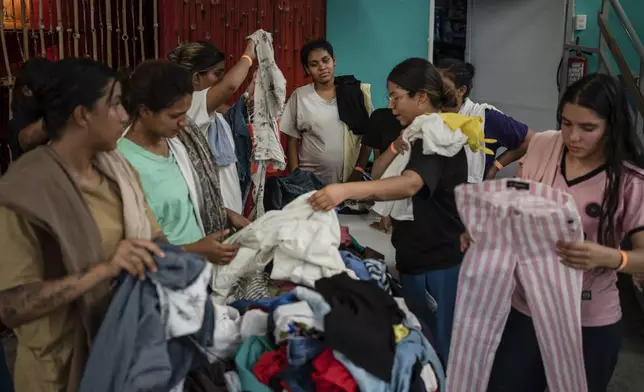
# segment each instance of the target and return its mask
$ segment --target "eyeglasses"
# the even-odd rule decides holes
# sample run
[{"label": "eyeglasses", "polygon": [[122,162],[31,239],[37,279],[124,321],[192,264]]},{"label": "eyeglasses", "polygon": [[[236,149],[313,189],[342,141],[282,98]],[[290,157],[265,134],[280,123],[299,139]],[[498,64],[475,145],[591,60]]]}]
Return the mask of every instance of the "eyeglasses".
[{"label": "eyeglasses", "polygon": [[[387,93],[386,92],[385,97],[389,105],[394,106],[395,106],[398,101],[404,96],[402,95],[398,95],[389,93]],[[404,95],[409,95],[407,94],[409,93],[405,94]]]}]

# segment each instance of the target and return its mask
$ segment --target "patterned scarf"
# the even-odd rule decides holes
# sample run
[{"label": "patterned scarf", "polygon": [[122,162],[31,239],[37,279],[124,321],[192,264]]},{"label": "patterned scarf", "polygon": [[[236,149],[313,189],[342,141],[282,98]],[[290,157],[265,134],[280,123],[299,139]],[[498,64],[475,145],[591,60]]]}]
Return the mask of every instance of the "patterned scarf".
[{"label": "patterned scarf", "polygon": [[189,158],[196,173],[202,191],[203,201],[203,207],[201,210],[201,217],[206,235],[212,234],[224,230],[227,224],[227,217],[221,193],[218,168],[214,162],[206,137],[195,124],[191,123],[179,133],[179,138],[186,148]]}]

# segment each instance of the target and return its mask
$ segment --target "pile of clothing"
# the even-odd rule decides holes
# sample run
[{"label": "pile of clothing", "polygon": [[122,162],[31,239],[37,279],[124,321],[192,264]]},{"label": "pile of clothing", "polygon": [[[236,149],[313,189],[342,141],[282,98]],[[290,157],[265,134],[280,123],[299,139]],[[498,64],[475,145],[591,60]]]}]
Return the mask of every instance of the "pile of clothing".
[{"label": "pile of clothing", "polygon": [[301,286],[292,287],[283,282],[273,286],[272,296],[254,300],[237,300],[229,306],[216,305],[214,352],[217,356],[216,361],[189,375],[185,383],[185,391],[250,391],[259,392],[282,391],[398,391],[444,391],[445,377],[441,363],[432,346],[422,333],[419,321],[409,310],[402,299],[391,297],[375,280],[356,280],[344,273],[316,281],[314,289]]},{"label": "pile of clothing", "polygon": [[359,252],[342,236],[335,212],[312,212],[303,195],[281,211],[272,211],[229,239],[242,245],[238,255],[229,266],[215,266],[172,245],[159,243],[166,257],[155,257],[158,271],[147,271],[147,279],[141,281],[123,273],[104,320],[94,340],[79,390],[96,392],[158,390],[175,392],[254,391],[420,391],[444,391],[445,377],[442,365],[418,319],[409,311],[403,299],[397,297],[396,285],[382,260],[362,259]]},{"label": "pile of clothing", "polygon": [[163,243],[158,243],[166,257],[155,257],[157,272],[148,271],[146,280],[141,280],[124,273],[118,283],[118,287],[92,345],[79,390],[80,392],[183,391],[183,381],[190,371],[215,360],[215,356],[208,353],[213,350],[216,331],[214,307],[208,295],[208,286],[212,273],[212,267],[199,256],[183,252],[181,248]]},{"label": "pile of clothing", "polygon": [[444,372],[440,361],[418,320],[408,309],[403,299],[394,297],[395,284],[383,260],[363,259],[342,234],[335,212],[313,212],[306,202],[308,194],[298,198],[281,211],[271,211],[227,241],[241,245],[238,255],[229,266],[213,266],[212,295],[215,317],[213,350],[214,362],[190,374],[184,383],[186,391],[364,391],[444,391]]},{"label": "pile of clothing", "polygon": [[214,266],[211,286],[216,303],[225,304],[235,300],[228,297],[234,286],[240,281],[256,275],[260,271],[265,271],[270,262],[270,278],[274,280],[284,280],[309,287],[313,287],[316,280],[345,272],[355,278],[355,273],[346,267],[338,251],[341,241],[341,231],[337,216],[334,212],[314,212],[307,201],[311,192],[297,198],[280,211],[270,211],[245,228],[227,239],[226,243],[241,245],[238,254],[229,265],[221,266]]}]

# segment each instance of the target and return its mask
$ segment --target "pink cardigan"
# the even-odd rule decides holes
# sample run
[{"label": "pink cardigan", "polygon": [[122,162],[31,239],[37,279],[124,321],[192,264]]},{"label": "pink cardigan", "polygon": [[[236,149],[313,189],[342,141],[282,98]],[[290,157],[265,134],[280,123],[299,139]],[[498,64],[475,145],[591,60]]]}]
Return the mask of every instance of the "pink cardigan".
[{"label": "pink cardigan", "polygon": [[557,172],[559,168],[564,148],[563,140],[560,131],[544,131],[534,135],[531,140],[526,153],[519,161],[519,167],[517,176],[524,179],[540,182],[549,185],[553,185]]}]

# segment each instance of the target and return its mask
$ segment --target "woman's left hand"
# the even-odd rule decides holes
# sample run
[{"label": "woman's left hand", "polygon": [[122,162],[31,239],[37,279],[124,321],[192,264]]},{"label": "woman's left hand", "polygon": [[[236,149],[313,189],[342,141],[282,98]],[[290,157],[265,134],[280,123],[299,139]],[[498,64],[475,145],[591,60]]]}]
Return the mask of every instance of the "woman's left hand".
[{"label": "woman's left hand", "polygon": [[309,203],[315,211],[329,211],[331,210],[346,200],[345,186],[341,184],[331,184],[313,194],[308,200]]},{"label": "woman's left hand", "polygon": [[618,268],[621,262],[621,255],[618,250],[597,244],[597,243],[586,241],[579,243],[568,243],[560,241],[556,245],[556,251],[562,263],[569,267],[586,271],[597,268],[605,268],[614,269]]}]

